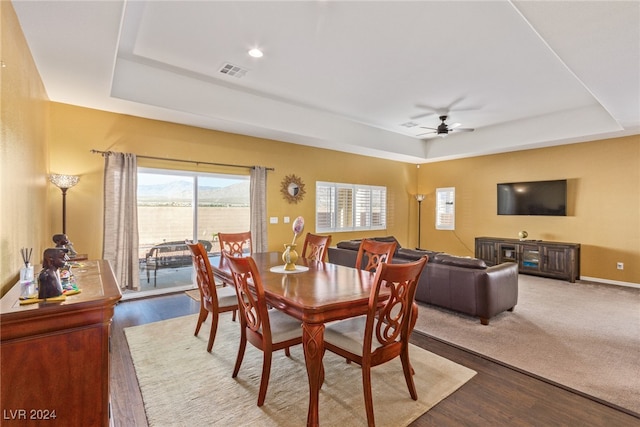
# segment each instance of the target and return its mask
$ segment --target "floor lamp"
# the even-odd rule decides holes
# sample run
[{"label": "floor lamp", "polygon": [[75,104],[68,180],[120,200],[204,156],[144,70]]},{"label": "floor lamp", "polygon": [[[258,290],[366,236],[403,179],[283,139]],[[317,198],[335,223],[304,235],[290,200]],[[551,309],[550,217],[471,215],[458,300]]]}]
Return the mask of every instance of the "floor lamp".
[{"label": "floor lamp", "polygon": [[416,194],[415,197],[418,203],[418,249],[420,249],[421,245],[421,204],[424,199],[425,199],[425,195],[423,194]]},{"label": "floor lamp", "polygon": [[62,233],[66,235],[66,193],[68,189],[76,185],[79,180],[79,176],[56,174],[50,174],[49,177],[50,182],[60,188],[62,192]]}]

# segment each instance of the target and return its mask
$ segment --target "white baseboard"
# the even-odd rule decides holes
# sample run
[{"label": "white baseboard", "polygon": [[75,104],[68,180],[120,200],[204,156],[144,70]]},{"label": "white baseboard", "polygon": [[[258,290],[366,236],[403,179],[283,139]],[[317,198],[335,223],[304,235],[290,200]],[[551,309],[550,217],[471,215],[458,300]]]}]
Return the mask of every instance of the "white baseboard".
[{"label": "white baseboard", "polygon": [[636,288],[640,288],[640,283],[625,282],[619,281],[610,280],[606,279],[589,277],[585,276],[582,276],[578,279],[580,280],[609,284]]}]

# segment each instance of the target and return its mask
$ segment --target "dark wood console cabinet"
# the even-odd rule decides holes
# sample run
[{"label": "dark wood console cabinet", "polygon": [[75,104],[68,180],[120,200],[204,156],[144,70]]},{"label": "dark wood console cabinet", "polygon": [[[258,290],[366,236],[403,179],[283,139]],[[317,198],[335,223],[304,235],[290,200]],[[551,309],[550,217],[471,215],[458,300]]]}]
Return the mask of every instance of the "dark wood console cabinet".
[{"label": "dark wood console cabinet", "polygon": [[110,426],[109,382],[110,378],[110,327],[115,306],[121,294],[109,263],[105,261],[84,261],[72,270],[82,293],[68,296],[64,302],[24,305],[19,304],[20,285],[15,285],[0,301],[0,355],[1,385],[0,405],[3,426]]},{"label": "dark wood console cabinet", "polygon": [[531,240],[506,239],[487,237],[476,237],[475,242],[475,257],[483,260],[489,265],[494,265],[506,262],[514,262],[518,263],[520,273],[536,275],[567,280],[573,283],[580,277],[580,244]]}]

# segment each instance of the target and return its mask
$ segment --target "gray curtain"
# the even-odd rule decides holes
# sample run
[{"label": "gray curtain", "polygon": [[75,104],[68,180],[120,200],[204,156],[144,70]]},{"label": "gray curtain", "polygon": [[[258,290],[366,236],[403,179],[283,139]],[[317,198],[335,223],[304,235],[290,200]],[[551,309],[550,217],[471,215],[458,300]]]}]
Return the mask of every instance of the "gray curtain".
[{"label": "gray curtain", "polygon": [[266,167],[255,166],[251,169],[250,180],[250,213],[251,223],[250,227],[252,234],[253,251],[258,252],[263,252],[267,251],[267,224],[266,201]]},{"label": "gray curtain", "polygon": [[105,161],[104,182],[104,212],[103,259],[110,261],[112,267],[121,289],[138,290],[139,286],[138,224],[137,217],[137,163],[135,154],[109,152],[104,154]]}]

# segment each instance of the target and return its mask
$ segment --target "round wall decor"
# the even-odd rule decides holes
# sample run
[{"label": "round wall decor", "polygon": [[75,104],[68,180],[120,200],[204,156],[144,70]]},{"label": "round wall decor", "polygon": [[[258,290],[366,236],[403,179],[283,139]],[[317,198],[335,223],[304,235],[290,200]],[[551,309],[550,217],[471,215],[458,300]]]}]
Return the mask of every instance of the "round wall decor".
[{"label": "round wall decor", "polygon": [[281,192],[286,200],[290,203],[297,203],[302,200],[305,193],[305,185],[302,181],[300,177],[298,177],[294,174],[285,176],[285,177],[281,183]]}]

